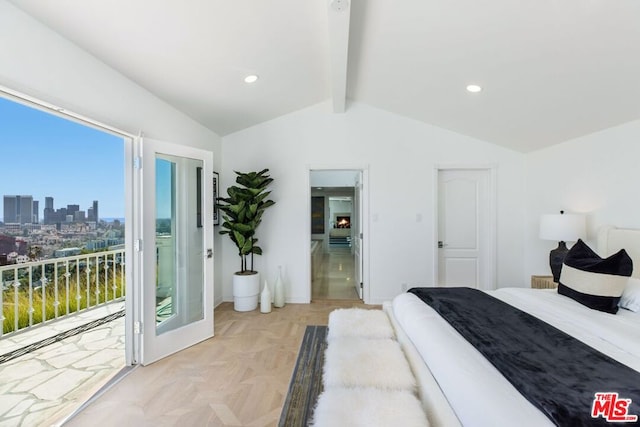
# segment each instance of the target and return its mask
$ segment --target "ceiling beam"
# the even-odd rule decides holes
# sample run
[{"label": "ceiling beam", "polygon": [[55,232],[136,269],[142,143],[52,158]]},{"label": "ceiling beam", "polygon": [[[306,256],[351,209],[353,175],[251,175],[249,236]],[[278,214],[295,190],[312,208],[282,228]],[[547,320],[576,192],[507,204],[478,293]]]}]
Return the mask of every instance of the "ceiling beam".
[{"label": "ceiling beam", "polygon": [[330,62],[330,72],[333,109],[334,113],[345,113],[346,101],[347,70],[349,35],[350,7],[349,0],[328,0],[328,19]]}]

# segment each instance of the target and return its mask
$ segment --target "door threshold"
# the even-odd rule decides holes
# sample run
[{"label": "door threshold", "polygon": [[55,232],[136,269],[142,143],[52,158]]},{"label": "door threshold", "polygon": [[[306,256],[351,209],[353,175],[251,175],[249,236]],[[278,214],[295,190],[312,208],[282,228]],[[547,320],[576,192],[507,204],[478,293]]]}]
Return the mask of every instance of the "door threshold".
[{"label": "door threshold", "polygon": [[98,399],[120,381],[140,366],[141,365],[134,365],[124,367],[114,375],[88,399],[77,408],[73,412],[54,424],[52,424],[52,427],[59,427],[63,426],[90,405]]}]

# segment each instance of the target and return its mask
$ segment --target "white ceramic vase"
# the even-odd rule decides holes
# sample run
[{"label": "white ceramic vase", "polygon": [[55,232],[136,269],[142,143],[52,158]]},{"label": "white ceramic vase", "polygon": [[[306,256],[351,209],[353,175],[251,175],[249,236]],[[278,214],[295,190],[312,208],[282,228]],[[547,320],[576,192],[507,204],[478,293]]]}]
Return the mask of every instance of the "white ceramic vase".
[{"label": "white ceramic vase", "polygon": [[285,303],[285,297],[284,284],[282,280],[281,270],[281,266],[278,266],[278,275],[274,287],[274,306],[279,308],[284,307]]},{"label": "white ceramic vase", "polygon": [[256,309],[258,305],[258,301],[260,290],[260,283],[259,272],[254,274],[243,275],[235,273],[233,277],[234,310],[239,311],[251,311]]},{"label": "white ceramic vase", "polygon": [[263,289],[260,296],[260,309],[261,313],[270,313],[271,311],[272,297],[270,289],[267,280],[265,280]]}]

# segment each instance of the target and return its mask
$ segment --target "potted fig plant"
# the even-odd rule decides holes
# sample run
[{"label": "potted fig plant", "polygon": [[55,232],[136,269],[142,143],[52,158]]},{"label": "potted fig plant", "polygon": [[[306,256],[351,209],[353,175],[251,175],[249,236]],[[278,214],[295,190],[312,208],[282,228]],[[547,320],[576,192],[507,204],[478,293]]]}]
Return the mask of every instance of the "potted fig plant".
[{"label": "potted fig plant", "polygon": [[227,190],[228,197],[221,197],[217,199],[218,208],[222,213],[222,222],[220,234],[229,236],[232,242],[236,245],[240,259],[240,270],[234,273],[233,284],[234,307],[235,311],[250,311],[257,308],[260,285],[260,280],[258,272],[254,270],[254,255],[262,255],[262,250],[257,244],[256,231],[261,222],[265,210],[276,203],[266,199],[272,191],[267,191],[267,187],[274,180],[268,175],[269,169],[263,169],[262,171],[245,173],[236,171],[236,185],[230,186]]}]

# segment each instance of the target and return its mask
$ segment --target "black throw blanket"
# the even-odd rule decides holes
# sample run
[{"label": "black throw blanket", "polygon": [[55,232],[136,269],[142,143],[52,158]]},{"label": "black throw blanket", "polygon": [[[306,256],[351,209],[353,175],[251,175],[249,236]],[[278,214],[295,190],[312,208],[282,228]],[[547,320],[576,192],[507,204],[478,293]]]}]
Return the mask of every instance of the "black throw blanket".
[{"label": "black throw blanket", "polygon": [[[618,393],[618,400],[631,399],[631,403],[617,402],[618,407],[628,406],[626,414],[640,416],[640,373],[620,363],[543,321],[481,291],[469,288],[414,288],[409,290],[429,305],[491,362],[518,391],[558,426],[598,426],[611,425],[604,417],[608,412],[614,420],[616,415],[625,414],[624,410],[612,411],[615,405],[611,404],[610,395],[601,399],[597,406],[597,418],[591,418],[595,393]],[[621,425],[636,425],[628,422]]]}]

